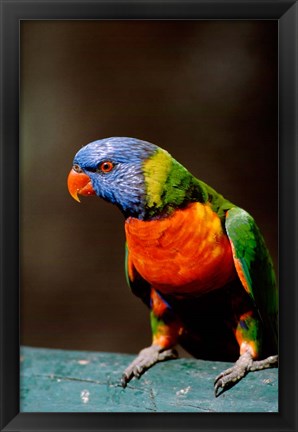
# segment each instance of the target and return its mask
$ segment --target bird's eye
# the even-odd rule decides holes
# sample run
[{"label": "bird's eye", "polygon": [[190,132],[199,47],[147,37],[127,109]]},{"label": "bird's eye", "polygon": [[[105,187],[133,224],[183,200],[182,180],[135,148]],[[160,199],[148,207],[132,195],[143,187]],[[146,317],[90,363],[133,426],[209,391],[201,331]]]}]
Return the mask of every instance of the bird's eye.
[{"label": "bird's eye", "polygon": [[114,164],[110,161],[105,161],[101,163],[100,163],[98,168],[99,170],[100,171],[104,173],[108,173],[109,172],[114,168]]},{"label": "bird's eye", "polygon": [[74,164],[73,166],[73,170],[78,173],[81,173],[82,171],[82,170],[78,164]]}]

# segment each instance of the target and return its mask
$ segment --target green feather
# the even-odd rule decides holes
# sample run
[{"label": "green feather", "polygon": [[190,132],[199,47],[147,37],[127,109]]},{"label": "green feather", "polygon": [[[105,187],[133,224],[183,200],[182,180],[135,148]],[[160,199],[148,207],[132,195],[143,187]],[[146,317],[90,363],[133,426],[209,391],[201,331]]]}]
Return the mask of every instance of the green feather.
[{"label": "green feather", "polygon": [[250,295],[254,302],[259,313],[260,317],[266,326],[271,329],[276,343],[277,341],[277,323],[278,301],[278,294],[275,276],[272,261],[264,240],[254,220],[250,214],[238,207],[234,207],[228,212],[225,225],[228,236],[234,251],[234,259],[240,263]]},{"label": "green feather", "polygon": [[197,179],[182,165],[173,158],[169,153],[164,150],[159,148],[144,164],[143,170],[145,178],[146,190],[146,212],[148,218],[159,216],[167,216],[174,210],[182,207],[192,202],[210,203],[212,208],[219,216],[223,220],[226,211],[234,205],[231,203],[209,186],[203,182]]}]

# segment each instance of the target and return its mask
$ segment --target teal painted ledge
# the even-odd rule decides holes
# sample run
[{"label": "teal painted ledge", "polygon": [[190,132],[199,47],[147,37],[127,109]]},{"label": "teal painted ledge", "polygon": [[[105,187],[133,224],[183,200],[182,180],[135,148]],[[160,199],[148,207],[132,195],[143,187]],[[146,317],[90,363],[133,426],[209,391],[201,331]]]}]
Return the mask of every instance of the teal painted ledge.
[{"label": "teal painted ledge", "polygon": [[271,369],[248,374],[241,382],[218,398],[214,397],[213,384],[214,378],[223,370],[231,366],[230,363],[204,361],[184,358],[157,364],[143,375],[140,380],[133,379],[124,390],[119,384],[122,373],[134,356],[121,354],[75,351],[21,347],[20,412],[205,412],[278,412],[278,369]]}]

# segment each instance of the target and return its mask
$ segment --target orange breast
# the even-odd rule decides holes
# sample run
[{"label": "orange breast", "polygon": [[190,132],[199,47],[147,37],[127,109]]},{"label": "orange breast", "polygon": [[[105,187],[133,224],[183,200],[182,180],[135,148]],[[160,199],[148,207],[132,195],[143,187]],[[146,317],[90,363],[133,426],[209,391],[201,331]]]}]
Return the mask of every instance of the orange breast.
[{"label": "orange breast", "polygon": [[212,210],[208,204],[193,203],[183,210],[177,210],[169,217],[163,219],[151,221],[142,221],[130,217],[125,224],[127,243],[131,262],[142,277],[154,287],[165,293],[181,294],[188,293],[203,293],[224,285],[236,276],[230,243],[223,231],[219,217]]}]

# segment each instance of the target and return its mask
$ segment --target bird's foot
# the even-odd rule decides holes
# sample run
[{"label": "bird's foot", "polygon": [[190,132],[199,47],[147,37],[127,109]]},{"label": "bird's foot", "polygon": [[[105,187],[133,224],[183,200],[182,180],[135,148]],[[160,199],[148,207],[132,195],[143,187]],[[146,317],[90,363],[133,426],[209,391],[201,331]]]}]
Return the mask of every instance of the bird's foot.
[{"label": "bird's foot", "polygon": [[158,362],[177,358],[178,354],[176,350],[172,349],[163,350],[160,346],[156,345],[152,345],[142,350],[136,358],[128,367],[124,372],[122,376],[121,383],[122,387],[125,388],[128,382],[134,377],[139,378],[147,370],[151,367]]},{"label": "bird's foot", "polygon": [[239,357],[234,366],[224,371],[215,378],[214,387],[215,397],[217,397],[232,387],[240,381],[248,372],[253,371],[261,370],[267,368],[272,368],[278,366],[278,355],[271,356],[263,360],[258,361],[254,361],[250,353],[246,352]]},{"label": "bird's foot", "polygon": [[275,356],[270,356],[267,358],[263,360],[257,361],[253,361],[249,371],[255,371],[264,369],[269,368],[273,368],[278,367],[278,355],[273,355]]}]

